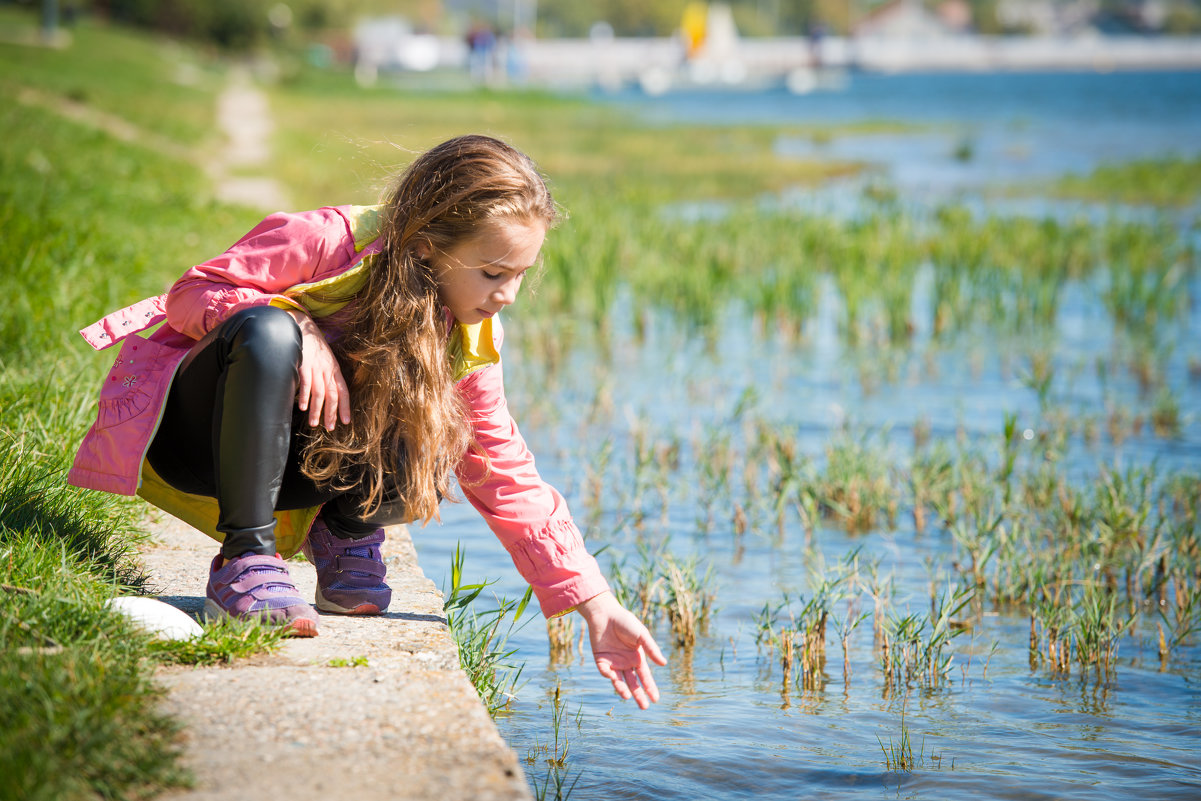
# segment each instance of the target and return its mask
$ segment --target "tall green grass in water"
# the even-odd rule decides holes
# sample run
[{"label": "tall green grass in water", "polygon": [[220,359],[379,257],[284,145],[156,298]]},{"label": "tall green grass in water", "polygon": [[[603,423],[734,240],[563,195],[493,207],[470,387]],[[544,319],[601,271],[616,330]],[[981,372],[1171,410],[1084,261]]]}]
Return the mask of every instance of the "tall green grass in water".
[{"label": "tall green grass in water", "polygon": [[474,604],[491,582],[465,584],[462,577],[465,554],[457,545],[451,563],[451,582],[444,605],[448,627],[457,645],[460,664],[490,715],[495,716],[507,708],[514,696],[522,669],[509,661],[517,651],[506,644],[532,597],[532,589],[528,589],[519,601],[497,598],[495,608],[480,611]]},{"label": "tall green grass in water", "polygon": [[1135,161],[1130,163],[1103,165],[1084,175],[1067,175],[1054,182],[1050,188],[1052,193],[1061,196],[1093,201],[1117,201],[1133,204],[1146,204],[1160,206],[1185,206],[1201,198],[1201,159],[1195,158],[1168,157]]}]

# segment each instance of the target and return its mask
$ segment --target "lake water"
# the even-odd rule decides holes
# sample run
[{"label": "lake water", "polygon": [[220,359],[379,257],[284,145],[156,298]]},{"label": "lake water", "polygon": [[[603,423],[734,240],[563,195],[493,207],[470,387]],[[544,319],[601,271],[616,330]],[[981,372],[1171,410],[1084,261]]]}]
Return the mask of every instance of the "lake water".
[{"label": "lake water", "polygon": [[[886,691],[868,620],[849,641],[850,679],[844,682],[841,650],[831,632],[823,688],[782,693],[778,658],[755,646],[755,615],[765,604],[811,590],[811,569],[836,563],[855,547],[894,577],[893,610],[925,611],[931,577],[945,581],[953,551],[951,537],[936,527],[920,535],[903,513],[895,526],[858,535],[821,525],[807,550],[805,533],[794,517],[785,529],[734,534],[726,508],[709,530],[698,522],[704,494],[696,485],[698,450],[733,417],[740,398],[753,387],[755,417],[797,432],[800,449],[816,459],[847,422],[870,434],[899,458],[911,452],[914,421],[929,421],[932,439],[982,441],[999,436],[1006,412],[1034,430],[1044,425],[1037,395],[1021,381],[1008,353],[1015,343],[979,336],[927,351],[918,345],[874,392],[864,391],[855,354],[842,346],[834,323],[836,300],[825,300],[802,345],[760,334],[736,308],[722,321],[726,336],[714,352],[659,317],[642,340],[619,317],[607,355],[584,344],[554,375],[520,357],[520,317],[507,325],[506,370],[511,405],[544,475],[565,493],[602,564],[637,559],[638,542],[666,543],[671,552],[712,566],[717,610],[709,630],[693,649],[669,648],[670,634],[662,620],[654,628],[670,664],[657,672],[663,701],[646,713],[618,700],[587,658],[551,667],[543,624],[535,615],[512,639],[525,663],[524,686],[499,729],[520,756],[552,739],[550,695],[560,685],[568,709],[568,783],[573,798],[718,799],[867,798],[1201,798],[1201,652],[1195,635],[1162,667],[1153,644],[1155,619],[1147,617],[1121,640],[1116,669],[1108,681],[1053,674],[1028,658],[1029,617],[983,605],[972,631],[953,640],[950,682],[936,690]],[[796,96],[779,93],[605,97],[653,121],[838,123],[869,119],[919,124],[912,134],[836,136],[825,145],[798,138],[779,142],[782,153],[871,160],[905,201],[919,205],[968,194],[988,209],[993,185],[1086,170],[1099,163],[1201,152],[1201,74],[852,76],[845,91]],[[1104,465],[1156,465],[1160,475],[1201,471],[1201,384],[1191,366],[1201,361],[1201,327],[1194,309],[1173,328],[1165,379],[1177,397],[1184,424],[1177,438],[1158,438],[1147,428],[1120,441],[1070,439],[1062,463],[1067,474],[1088,481]],[[1133,378],[1113,375],[1103,387],[1092,365],[1115,344],[1107,315],[1088,286],[1066,290],[1055,326],[1053,404],[1075,416],[1099,413],[1106,399],[1146,405]],[[425,573],[444,586],[455,542],[464,543],[468,578],[494,577],[496,593],[515,599],[525,588],[495,539],[468,505],[443,504],[443,526],[413,531]],[[634,470],[630,442],[638,429],[657,442],[681,442],[681,468],[668,479],[665,507],[652,492],[642,529],[629,524]],[[912,771],[888,770],[882,748],[898,741],[906,726],[920,762]],[[600,504],[589,504],[588,479],[609,440],[612,444]],[[833,189],[820,201],[828,211],[846,213],[856,194]],[[973,161],[959,162],[949,151],[966,136],[973,142]],[[1181,230],[1195,229],[1196,215],[1190,210],[1166,213]],[[526,771],[541,785],[548,773],[543,754],[536,754]],[[595,414],[595,398],[613,397],[613,414]],[[1201,283],[1188,285],[1194,308]]]}]

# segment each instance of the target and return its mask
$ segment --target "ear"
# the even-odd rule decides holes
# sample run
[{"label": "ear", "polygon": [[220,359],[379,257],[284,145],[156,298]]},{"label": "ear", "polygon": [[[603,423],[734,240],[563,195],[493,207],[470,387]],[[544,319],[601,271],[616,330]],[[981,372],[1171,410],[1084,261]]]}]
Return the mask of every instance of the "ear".
[{"label": "ear", "polygon": [[432,248],[427,240],[422,239],[416,241],[413,245],[413,252],[416,258],[420,261],[426,261],[432,256]]}]

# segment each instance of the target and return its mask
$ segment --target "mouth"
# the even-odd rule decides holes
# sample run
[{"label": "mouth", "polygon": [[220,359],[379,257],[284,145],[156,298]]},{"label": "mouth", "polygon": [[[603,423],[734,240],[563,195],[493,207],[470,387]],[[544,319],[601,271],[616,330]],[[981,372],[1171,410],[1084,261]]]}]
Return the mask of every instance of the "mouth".
[{"label": "mouth", "polygon": [[497,313],[483,309],[476,309],[477,313],[479,313],[483,318],[487,319],[492,317]]}]

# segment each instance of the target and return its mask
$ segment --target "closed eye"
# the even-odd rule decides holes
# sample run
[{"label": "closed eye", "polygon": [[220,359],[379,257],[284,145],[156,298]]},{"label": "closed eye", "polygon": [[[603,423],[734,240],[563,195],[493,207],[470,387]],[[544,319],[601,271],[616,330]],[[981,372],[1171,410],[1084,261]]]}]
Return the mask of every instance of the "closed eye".
[{"label": "closed eye", "polygon": [[514,273],[508,270],[497,272],[490,272],[487,270],[481,270],[484,277],[490,280],[507,280],[510,276],[519,279],[523,278],[528,268],[526,268]]}]

